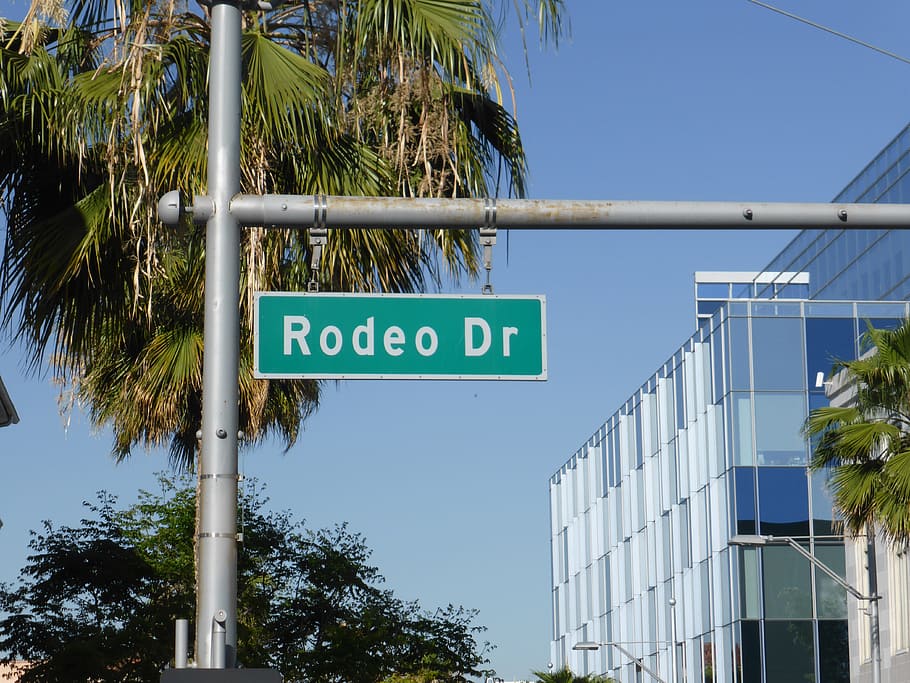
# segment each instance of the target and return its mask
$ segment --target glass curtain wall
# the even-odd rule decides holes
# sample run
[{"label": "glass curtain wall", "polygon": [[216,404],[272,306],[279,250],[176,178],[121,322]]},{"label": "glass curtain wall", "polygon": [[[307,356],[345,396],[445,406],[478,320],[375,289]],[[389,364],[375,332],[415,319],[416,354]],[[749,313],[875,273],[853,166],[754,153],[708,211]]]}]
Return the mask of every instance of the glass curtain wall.
[{"label": "glass curtain wall", "polygon": [[[910,298],[910,230],[866,230],[823,229],[801,231],[765,270],[776,271],[806,271],[810,273],[810,299],[834,299],[905,300]],[[910,125],[897,135],[847,186],[833,201],[837,203],[910,203]]]},{"label": "glass curtain wall", "polygon": [[[823,475],[808,472],[810,448],[800,434],[807,412],[825,401],[823,384],[836,358],[853,358],[866,320],[895,325],[908,312],[904,303],[736,300],[723,305],[550,479],[553,625],[550,661],[578,672],[611,675],[620,680],[637,680],[635,666],[615,645],[588,652],[572,651],[576,642],[618,643],[667,680],[767,683],[848,683],[846,592],[789,547],[738,548],[727,545],[733,534],[757,534],[794,537],[823,562],[844,575],[844,545],[833,533],[833,511]],[[671,675],[671,642],[674,623],[679,644],[676,660],[685,678]]]}]

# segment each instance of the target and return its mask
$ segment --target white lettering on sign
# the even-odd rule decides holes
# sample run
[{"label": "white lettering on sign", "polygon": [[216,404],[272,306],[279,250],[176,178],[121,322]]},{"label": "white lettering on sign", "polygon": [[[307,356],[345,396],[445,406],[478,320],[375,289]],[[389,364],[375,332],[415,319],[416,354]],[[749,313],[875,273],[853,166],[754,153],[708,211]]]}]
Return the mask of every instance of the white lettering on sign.
[{"label": "white lettering on sign", "polygon": [[404,332],[399,326],[392,326],[386,329],[383,338],[384,347],[387,354],[394,357],[402,355],[405,351],[400,347],[406,342]]},{"label": "white lettering on sign", "polygon": [[425,326],[420,328],[417,332],[415,339],[416,346],[418,353],[425,357],[434,355],[438,347],[438,337],[436,332],[432,327]]},{"label": "white lettering on sign", "polygon": [[[489,352],[493,342],[493,335],[489,323],[481,317],[464,317],[464,353],[466,357],[481,357]],[[293,355],[295,344],[300,354],[307,356],[312,355],[307,339],[313,327],[306,316],[285,315],[283,319],[283,355]],[[372,357],[376,354],[375,335],[375,318],[371,316],[362,324],[355,326],[350,336],[351,345],[356,355]],[[396,325],[391,325],[382,332],[382,350],[389,356],[398,357],[404,354],[408,345],[408,339],[404,330]],[[344,346],[344,333],[337,325],[326,325],[319,333],[319,349],[325,356],[337,356]],[[413,347],[421,356],[428,357],[435,355],[439,348],[439,336],[436,330],[429,326],[421,326],[413,337]],[[504,326],[502,330],[502,357],[511,357],[511,340],[519,334],[519,328]]]},{"label": "white lettering on sign", "polygon": [[[464,322],[465,356],[470,357],[481,356],[487,353],[491,344],[491,332],[489,324],[483,318],[469,317],[465,317]],[[475,328],[479,328],[482,340],[479,346],[474,345]]]},{"label": "white lettering on sign", "polygon": [[372,316],[367,319],[366,324],[355,327],[352,341],[354,350],[359,355],[374,356],[374,324],[375,320]]},{"label": "white lettering on sign", "polygon": [[[336,355],[341,351],[343,343],[342,334],[338,327],[330,325],[325,327],[320,334],[320,348],[325,355],[330,356]],[[334,337],[334,342],[330,344],[329,337]]]},{"label": "white lettering on sign", "polygon": [[502,327],[503,337],[503,357],[509,357],[511,353],[511,338],[519,333],[517,327]]},{"label": "white lettering on sign", "polygon": [[306,336],[310,330],[310,324],[308,320],[305,316],[284,316],[283,320],[284,324],[284,337],[283,352],[285,356],[291,355],[293,343],[297,342],[299,349],[303,355],[310,355],[310,351],[306,341]]}]

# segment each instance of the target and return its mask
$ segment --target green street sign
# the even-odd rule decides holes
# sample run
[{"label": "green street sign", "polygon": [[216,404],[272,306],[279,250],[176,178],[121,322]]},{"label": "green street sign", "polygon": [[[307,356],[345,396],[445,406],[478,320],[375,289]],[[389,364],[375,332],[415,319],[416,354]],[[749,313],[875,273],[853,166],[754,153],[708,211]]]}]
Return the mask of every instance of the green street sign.
[{"label": "green street sign", "polygon": [[461,379],[546,380],[546,350],[545,298],[541,296],[494,296],[325,294],[266,292],[256,294],[254,313],[254,374],[260,378],[371,379]]}]

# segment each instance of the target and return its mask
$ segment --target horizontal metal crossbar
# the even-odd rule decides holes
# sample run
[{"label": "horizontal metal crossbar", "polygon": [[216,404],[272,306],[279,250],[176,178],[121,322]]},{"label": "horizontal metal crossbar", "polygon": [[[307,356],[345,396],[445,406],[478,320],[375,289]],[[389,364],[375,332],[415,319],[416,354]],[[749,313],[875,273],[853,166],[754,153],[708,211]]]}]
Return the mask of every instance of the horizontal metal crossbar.
[{"label": "horizontal metal crossbar", "polygon": [[384,228],[476,228],[482,226],[519,229],[784,229],[819,228],[865,229],[874,228],[910,228],[910,204],[764,203],[734,202],[532,200],[495,199],[494,226],[489,226],[491,199],[384,198],[311,195],[239,195],[231,200],[230,212],[242,225],[271,227]]}]

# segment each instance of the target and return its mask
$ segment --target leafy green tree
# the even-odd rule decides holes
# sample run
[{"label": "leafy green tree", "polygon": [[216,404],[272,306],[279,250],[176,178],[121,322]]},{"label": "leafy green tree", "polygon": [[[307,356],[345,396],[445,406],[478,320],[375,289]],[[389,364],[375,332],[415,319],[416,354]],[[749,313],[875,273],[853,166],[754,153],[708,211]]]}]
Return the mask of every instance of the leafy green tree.
[{"label": "leafy green tree", "polygon": [[894,541],[910,539],[910,321],[893,330],[869,328],[864,342],[873,351],[856,360],[836,362],[835,371],[843,371],[845,380],[855,391],[855,398],[847,406],[818,408],[808,416],[804,430],[815,442],[811,468],[830,472],[829,483],[835,505],[842,514],[845,529],[855,537],[876,526]]},{"label": "leafy green tree", "polygon": [[[197,225],[165,230],[153,214],[157,198],[170,189],[204,195],[206,171],[208,9],[195,10],[184,0],[152,0],[115,4],[98,0],[33,0],[24,22],[0,21],[0,188],[8,231],[0,271],[3,328],[22,342],[36,368],[49,360],[54,374],[89,411],[94,423],[114,429],[114,455],[125,459],[133,447],[167,445],[174,464],[192,466],[201,416],[203,232]],[[564,29],[562,0],[315,0],[244,12],[242,46],[243,94],[241,185],[244,192],[465,197],[524,193],[525,157],[516,123],[500,102],[509,80],[497,55],[495,10],[510,8],[525,22],[533,16],[544,36],[557,38]],[[319,385],[314,381],[252,379],[251,294],[258,290],[301,291],[314,276],[326,291],[413,291],[478,271],[475,232],[428,229],[420,231],[347,230],[331,235],[320,273],[309,273],[309,244],[303,231],[248,228],[242,234],[240,427],[249,445],[272,435],[293,445],[302,422],[318,405]]]},{"label": "leafy green tree", "polygon": [[[153,681],[172,657],[174,620],[192,614],[194,505],[193,488],[162,477],[160,494],[143,493],[137,504],[119,510],[113,497],[100,493],[97,503],[86,505],[90,514],[75,527],[55,527],[49,522],[31,539],[31,554],[16,586],[0,586],[0,649],[9,661],[19,659],[31,662],[23,682],[60,683],[78,681]],[[266,512],[261,492],[253,490],[244,500],[244,540],[239,559],[238,659],[246,666],[275,667],[289,681],[376,683],[392,677],[459,682],[482,674],[487,645],[476,642],[481,629],[473,624],[474,613],[451,606],[431,614],[422,611],[417,603],[402,601],[381,586],[383,577],[369,562],[370,553],[361,537],[344,528],[308,532],[287,513]]]}]

